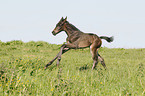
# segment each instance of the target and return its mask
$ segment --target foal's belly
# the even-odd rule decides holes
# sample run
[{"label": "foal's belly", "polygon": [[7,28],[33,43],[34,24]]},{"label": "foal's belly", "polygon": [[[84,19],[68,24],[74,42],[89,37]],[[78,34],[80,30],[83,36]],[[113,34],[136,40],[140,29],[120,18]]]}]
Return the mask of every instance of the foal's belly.
[{"label": "foal's belly", "polygon": [[91,35],[85,34],[79,38],[78,41],[78,47],[84,48],[82,47],[88,47],[92,44],[95,39],[96,39],[98,38],[94,35]]},{"label": "foal's belly", "polygon": [[88,41],[81,41],[78,43],[78,47],[82,48],[87,47],[88,47],[92,44]]}]

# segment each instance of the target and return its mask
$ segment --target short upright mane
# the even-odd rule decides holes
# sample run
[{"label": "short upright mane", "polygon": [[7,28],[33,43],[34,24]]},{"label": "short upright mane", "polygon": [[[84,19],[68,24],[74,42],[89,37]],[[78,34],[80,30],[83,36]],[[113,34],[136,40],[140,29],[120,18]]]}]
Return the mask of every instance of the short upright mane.
[{"label": "short upright mane", "polygon": [[75,26],[67,21],[66,22],[67,28],[70,30],[77,31],[81,31],[79,29],[75,27]]}]

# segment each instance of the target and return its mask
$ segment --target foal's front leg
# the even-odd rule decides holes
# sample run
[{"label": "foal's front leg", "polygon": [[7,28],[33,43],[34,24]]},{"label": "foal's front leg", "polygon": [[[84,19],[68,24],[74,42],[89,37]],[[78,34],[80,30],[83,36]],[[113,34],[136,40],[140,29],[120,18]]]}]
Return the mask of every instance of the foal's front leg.
[{"label": "foal's front leg", "polygon": [[49,66],[58,58],[59,62],[57,62],[57,66],[58,65],[61,59],[61,55],[68,51],[69,49],[70,48],[65,48],[64,49],[65,45],[62,45],[61,50],[56,56],[56,57],[49,62],[45,67],[45,69]]},{"label": "foal's front leg", "polygon": [[61,50],[58,54],[57,63],[57,67],[59,64],[61,59],[61,55],[67,51],[71,49],[77,49],[78,48],[77,45],[71,43],[67,43],[67,44],[62,45]]},{"label": "foal's front leg", "polygon": [[68,48],[64,48],[66,47],[65,43],[63,46],[62,44],[61,50],[58,54],[57,63],[57,67],[59,64],[61,59],[61,55],[70,49]]}]

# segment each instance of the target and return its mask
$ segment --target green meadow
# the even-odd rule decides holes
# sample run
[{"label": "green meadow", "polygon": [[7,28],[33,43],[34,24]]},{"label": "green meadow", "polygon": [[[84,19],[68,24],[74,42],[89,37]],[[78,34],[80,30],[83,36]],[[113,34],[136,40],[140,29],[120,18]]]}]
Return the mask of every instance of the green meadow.
[{"label": "green meadow", "polygon": [[44,68],[46,64],[56,56],[60,49],[61,45],[51,44],[41,41],[36,42],[32,41],[25,43],[21,41],[12,41],[4,43],[0,41],[0,96],[145,96],[145,48],[139,49],[134,49],[112,48],[101,47],[99,50],[100,55],[105,59],[107,70],[105,70],[99,62],[95,70],[92,70],[93,61],[91,57],[90,48],[75,50],[71,50],[66,53],[62,55],[62,59],[58,68],[56,65],[56,61],[50,66],[45,70]]}]

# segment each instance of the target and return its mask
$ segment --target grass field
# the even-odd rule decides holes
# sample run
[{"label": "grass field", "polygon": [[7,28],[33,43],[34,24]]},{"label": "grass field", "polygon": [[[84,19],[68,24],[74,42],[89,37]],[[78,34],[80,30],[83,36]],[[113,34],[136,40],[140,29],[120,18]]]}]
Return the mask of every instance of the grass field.
[{"label": "grass field", "polygon": [[60,64],[59,69],[56,65],[56,61],[50,66],[49,66],[47,70],[44,70],[45,65],[52,59],[54,58],[59,51],[60,45],[50,44],[41,41],[37,42],[32,41],[27,43],[23,43],[22,41],[12,41],[4,43],[0,41],[0,96],[145,96],[145,49],[131,49],[115,48],[111,49],[104,47],[105,48],[100,48],[99,52],[105,60],[108,69],[104,70],[103,66],[99,63],[94,71],[91,69],[93,63],[89,49],[70,50],[70,51],[63,55]]}]

